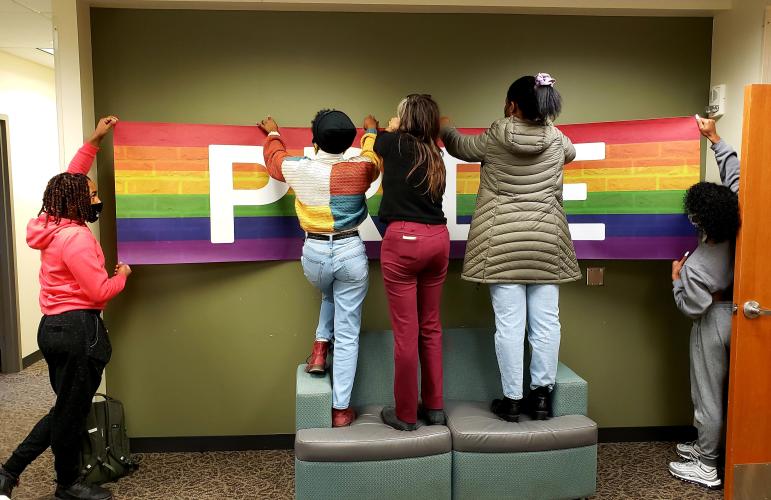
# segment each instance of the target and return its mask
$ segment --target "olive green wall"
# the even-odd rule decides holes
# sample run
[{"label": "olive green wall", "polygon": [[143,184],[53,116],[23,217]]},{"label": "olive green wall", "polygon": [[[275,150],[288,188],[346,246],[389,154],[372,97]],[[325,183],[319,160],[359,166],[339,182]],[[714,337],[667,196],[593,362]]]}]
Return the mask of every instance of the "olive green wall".
[{"label": "olive green wall", "polygon": [[[561,123],[568,123],[690,115],[702,109],[708,91],[711,30],[711,19],[544,17],[493,15],[359,14],[116,10],[92,9],[94,79],[97,114],[113,113],[126,120],[250,125],[270,113],[284,126],[305,126],[318,108],[336,107],[347,111],[356,121],[372,111],[385,123],[402,95],[416,91],[431,93],[459,125],[485,127],[501,114],[505,90],[514,77],[546,70],[556,76],[565,102]],[[125,291],[107,310],[115,352],[107,373],[110,392],[126,403],[131,436],[162,436],[293,433],[294,369],[308,354],[317,315],[318,295],[304,278],[298,261],[196,265],[136,266]],[[590,415],[603,427],[676,425],[690,423],[687,343],[689,324],[672,305],[669,262],[600,262],[606,269],[606,286],[593,288],[580,283],[563,287],[562,306],[563,339],[561,358],[590,382]],[[453,262],[446,287],[442,321],[448,327],[493,325],[487,290],[459,280],[459,262]],[[373,263],[362,328],[383,329],[390,327],[378,262]],[[108,205],[113,202],[111,148],[108,144],[99,155],[99,189]],[[108,255],[114,255],[114,220],[104,216],[101,235]]]}]

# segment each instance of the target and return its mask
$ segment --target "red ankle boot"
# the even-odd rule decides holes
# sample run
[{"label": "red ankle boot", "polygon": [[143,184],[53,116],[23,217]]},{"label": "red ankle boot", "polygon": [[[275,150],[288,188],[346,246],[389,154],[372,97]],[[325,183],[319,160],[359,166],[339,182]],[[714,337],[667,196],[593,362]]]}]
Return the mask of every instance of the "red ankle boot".
[{"label": "red ankle boot", "polygon": [[326,372],[326,360],[329,343],[328,341],[315,341],[314,344],[312,353],[309,358],[306,367],[306,372],[308,373],[322,375]]},{"label": "red ankle boot", "polygon": [[341,427],[350,426],[355,419],[356,415],[355,411],[349,408],[341,410],[333,408],[332,411],[332,427]]}]

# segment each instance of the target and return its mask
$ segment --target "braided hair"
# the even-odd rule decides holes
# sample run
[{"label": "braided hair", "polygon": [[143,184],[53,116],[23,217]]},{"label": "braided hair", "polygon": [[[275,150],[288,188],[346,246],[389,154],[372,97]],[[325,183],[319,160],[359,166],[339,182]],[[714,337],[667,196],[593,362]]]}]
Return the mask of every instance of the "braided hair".
[{"label": "braided hair", "polygon": [[41,209],[38,215],[46,213],[46,226],[52,218],[55,224],[59,224],[62,218],[70,219],[84,226],[91,209],[91,199],[87,176],[82,174],[61,173],[50,179],[46,188]]}]

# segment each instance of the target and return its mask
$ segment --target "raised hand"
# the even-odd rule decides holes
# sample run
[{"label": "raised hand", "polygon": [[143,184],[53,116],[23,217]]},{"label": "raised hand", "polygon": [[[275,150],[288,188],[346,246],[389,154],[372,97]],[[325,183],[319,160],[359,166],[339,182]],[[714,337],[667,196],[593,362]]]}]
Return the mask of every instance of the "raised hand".
[{"label": "raised hand", "polygon": [[695,117],[700,133],[705,137],[712,143],[714,144],[720,141],[721,139],[717,133],[716,126],[716,121],[713,119],[705,118],[701,117],[697,114]]},{"label": "raised hand", "polygon": [[451,120],[449,117],[445,116],[441,116],[440,119],[440,128],[445,128],[451,126]]},{"label": "raised hand", "polygon": [[685,262],[689,255],[687,252],[680,260],[676,260],[672,261],[672,282],[680,279],[681,270]]},{"label": "raised hand", "polygon": [[115,266],[115,270],[114,274],[117,275],[122,275],[126,277],[127,278],[132,272],[132,271],[129,265],[122,262],[120,262]]},{"label": "raised hand", "polygon": [[100,119],[93,133],[89,139],[88,142],[97,147],[101,141],[118,122],[119,120],[116,116],[110,115]]},{"label": "raised hand", "polygon": [[275,120],[271,116],[267,116],[266,118],[261,121],[258,125],[266,134],[273,132],[278,132],[279,128]]},{"label": "raised hand", "polygon": [[379,123],[377,119],[372,115],[371,114],[366,117],[365,116],[363,123],[363,128],[366,130],[364,131],[373,129],[377,130],[379,127]]}]

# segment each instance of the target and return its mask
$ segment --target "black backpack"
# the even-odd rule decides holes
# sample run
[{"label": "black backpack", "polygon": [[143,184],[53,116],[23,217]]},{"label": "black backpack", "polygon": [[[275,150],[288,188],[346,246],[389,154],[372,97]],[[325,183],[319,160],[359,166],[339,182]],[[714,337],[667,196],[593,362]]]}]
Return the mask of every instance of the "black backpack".
[{"label": "black backpack", "polygon": [[103,394],[97,393],[103,400],[94,402],[87,418],[86,428],[81,455],[81,473],[85,481],[92,484],[101,484],[114,481],[135,471],[138,467],[138,460],[131,456],[129,448],[129,441],[125,426],[123,406],[121,402]]}]

